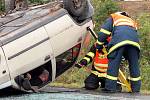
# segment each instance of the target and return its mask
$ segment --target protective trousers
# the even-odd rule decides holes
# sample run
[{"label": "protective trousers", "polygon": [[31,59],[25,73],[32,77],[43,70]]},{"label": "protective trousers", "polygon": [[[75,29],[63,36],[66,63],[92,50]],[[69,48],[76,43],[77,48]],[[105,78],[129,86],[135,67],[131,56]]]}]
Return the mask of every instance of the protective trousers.
[{"label": "protective trousers", "polygon": [[135,47],[131,45],[126,45],[124,46],[123,46],[117,49],[110,54],[108,55],[108,59],[109,61],[107,73],[106,80],[105,88],[108,90],[116,91],[117,81],[118,74],[119,70],[120,62],[121,64],[122,56],[123,56],[128,60],[129,64],[130,78],[129,77],[131,84],[132,92],[139,92],[140,90],[141,84],[141,80],[139,66],[138,60],[139,58],[139,50]]}]

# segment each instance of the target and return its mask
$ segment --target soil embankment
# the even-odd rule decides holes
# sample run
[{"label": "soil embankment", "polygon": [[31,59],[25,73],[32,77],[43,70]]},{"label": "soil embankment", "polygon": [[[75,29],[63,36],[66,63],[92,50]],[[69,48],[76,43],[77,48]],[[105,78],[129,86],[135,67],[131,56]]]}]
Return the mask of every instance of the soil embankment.
[{"label": "soil embankment", "polygon": [[118,2],[120,7],[125,11],[126,11],[132,16],[138,16],[139,14],[146,13],[150,13],[150,1],[121,1],[119,2]]}]

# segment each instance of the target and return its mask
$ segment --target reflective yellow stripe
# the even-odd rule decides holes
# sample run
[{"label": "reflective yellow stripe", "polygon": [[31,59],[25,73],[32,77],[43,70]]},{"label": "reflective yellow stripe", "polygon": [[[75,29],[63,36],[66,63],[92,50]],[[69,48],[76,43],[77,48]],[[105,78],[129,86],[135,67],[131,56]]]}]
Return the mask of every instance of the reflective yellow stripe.
[{"label": "reflective yellow stripe", "polygon": [[103,45],[104,43],[105,42],[101,42],[97,40],[96,43],[100,45]]},{"label": "reflective yellow stripe", "polygon": [[120,22],[114,26],[119,26],[124,25],[131,26],[135,28],[137,31],[137,28],[135,24],[134,23],[124,22]]},{"label": "reflective yellow stripe", "polygon": [[123,41],[117,44],[110,48],[109,53],[108,51],[108,55],[110,53],[119,47],[120,47],[127,44],[135,46],[139,48],[140,50],[140,46],[137,42],[129,41],[131,40],[127,40]]},{"label": "reflective yellow stripe", "polygon": [[103,69],[96,66],[94,66],[96,70],[97,70],[101,72],[107,72],[107,69]]},{"label": "reflective yellow stripe", "polygon": [[100,66],[105,67],[107,68],[108,66],[108,64],[101,64],[94,62],[95,67],[96,66]]},{"label": "reflective yellow stripe", "polygon": [[89,52],[87,55],[93,58],[95,55],[93,52]]},{"label": "reflective yellow stripe", "polygon": [[141,77],[134,78],[130,77],[128,79],[132,81],[137,81],[141,80]]},{"label": "reflective yellow stripe", "polygon": [[130,26],[134,26],[134,24],[132,23],[125,22],[121,22],[117,24],[114,26],[126,25]]},{"label": "reflective yellow stripe", "polygon": [[118,25],[119,23],[124,22],[129,23],[134,25],[134,24],[131,20],[125,19],[119,19],[115,21],[114,24],[114,25]]},{"label": "reflective yellow stripe", "polygon": [[106,30],[101,28],[100,31],[101,32],[102,32],[107,35],[110,35],[112,33]]},{"label": "reflective yellow stripe", "polygon": [[98,59],[99,57],[99,59],[103,59],[107,58],[107,55],[99,55]]},{"label": "reflective yellow stripe", "polygon": [[106,77],[107,73],[100,73],[96,71],[92,71],[90,72],[98,76],[99,77]]},{"label": "reflective yellow stripe", "polygon": [[108,75],[105,77],[111,80],[117,80],[117,77],[112,76]]},{"label": "reflective yellow stripe", "polygon": [[88,64],[90,62],[90,58],[86,57],[82,58],[85,59],[87,62]]}]

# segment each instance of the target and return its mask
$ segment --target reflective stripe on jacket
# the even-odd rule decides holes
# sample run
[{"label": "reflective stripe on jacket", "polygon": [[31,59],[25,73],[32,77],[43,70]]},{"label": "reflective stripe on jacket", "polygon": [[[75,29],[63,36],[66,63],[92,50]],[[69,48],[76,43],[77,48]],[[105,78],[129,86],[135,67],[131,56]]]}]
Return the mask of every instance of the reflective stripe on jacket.
[{"label": "reflective stripe on jacket", "polygon": [[111,14],[111,18],[110,16],[101,27],[100,32],[98,34],[98,39],[96,48],[98,49],[102,49],[102,45],[106,43],[106,40],[108,36],[112,36],[112,40],[109,42],[108,47],[108,51],[109,49],[108,54],[109,54],[118,48],[125,45],[131,45],[138,48],[140,50],[139,40],[138,38],[137,27],[136,22],[135,22],[130,18],[123,15],[113,14]]},{"label": "reflective stripe on jacket", "polygon": [[116,49],[122,46],[127,45],[131,45],[137,47],[139,50],[140,48],[138,37],[136,30],[137,30],[137,23],[135,22],[130,18],[123,15],[118,14],[114,13],[115,14],[111,14],[113,21],[113,29],[112,36],[112,40],[109,45],[109,50],[108,54],[109,54]]},{"label": "reflective stripe on jacket", "polygon": [[111,15],[113,19],[113,26],[120,26],[125,25],[133,27],[136,29],[137,29],[137,23],[132,20],[131,18],[118,14],[114,13],[115,14],[111,14]]},{"label": "reflective stripe on jacket", "polygon": [[96,50],[96,54],[94,60],[94,67],[97,71],[98,72],[95,71],[91,73],[98,75],[98,77],[106,77],[108,65],[108,62],[107,55],[100,53],[97,51]]}]

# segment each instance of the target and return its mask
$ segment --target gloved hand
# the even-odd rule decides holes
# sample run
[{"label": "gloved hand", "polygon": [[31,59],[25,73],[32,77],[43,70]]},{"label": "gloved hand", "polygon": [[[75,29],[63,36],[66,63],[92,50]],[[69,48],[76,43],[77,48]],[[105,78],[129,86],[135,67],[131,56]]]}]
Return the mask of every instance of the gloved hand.
[{"label": "gloved hand", "polygon": [[74,65],[79,68],[80,68],[87,65],[87,61],[84,59],[83,59],[78,63]]},{"label": "gloved hand", "polygon": [[75,67],[80,68],[82,68],[83,65],[82,65],[78,63],[77,64],[76,62]]}]

